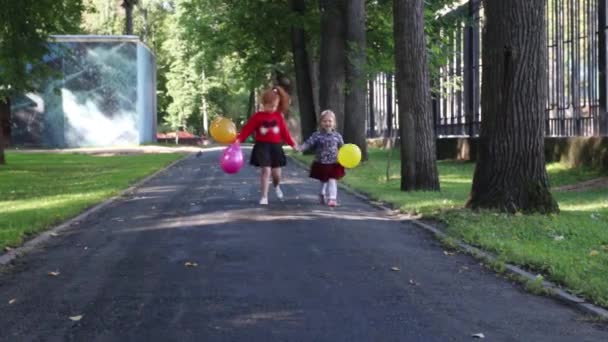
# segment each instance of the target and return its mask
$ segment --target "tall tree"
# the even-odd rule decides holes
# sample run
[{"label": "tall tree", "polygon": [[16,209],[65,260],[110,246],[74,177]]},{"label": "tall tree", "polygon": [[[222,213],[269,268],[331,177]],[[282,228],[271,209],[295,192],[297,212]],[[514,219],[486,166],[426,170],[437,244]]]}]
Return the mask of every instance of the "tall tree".
[{"label": "tall tree", "polygon": [[136,5],[138,0],[123,0],[122,4],[121,5],[125,10],[125,34],[128,35],[132,35],[133,33],[133,9],[135,5]]},{"label": "tall tree", "polygon": [[343,133],[344,121],[345,87],[345,63],[346,59],[344,14],[346,5],[344,0],[320,0],[321,18],[321,33],[319,77],[319,99],[321,110],[330,109],[335,112],[337,121],[337,130]]},{"label": "tall tree", "polygon": [[[303,137],[308,137],[315,131],[317,126],[310,66],[309,61],[309,57],[307,49],[307,35],[304,27],[301,25],[293,25],[291,29],[292,41],[292,48],[294,63],[294,67],[296,75],[296,82],[300,115],[301,128]],[[303,16],[306,11],[306,0],[291,0],[291,7],[298,15]]]},{"label": "tall tree", "polygon": [[365,0],[352,0],[347,2],[345,14],[346,24],[346,51],[345,70],[346,88],[344,113],[344,137],[346,141],[358,145],[362,152],[363,159],[367,160],[367,146],[365,122],[366,108],[365,109],[367,91],[366,86],[366,76],[364,71],[366,60],[366,28],[365,23],[366,19]]},{"label": "tall tree", "polygon": [[[0,124],[3,129],[10,117],[10,96],[28,91],[34,90],[38,81],[51,75],[51,69],[44,64],[42,58],[48,51],[48,35],[73,31],[78,27],[83,9],[82,0],[21,0],[17,6],[12,0],[0,0],[0,64]],[[0,139],[0,164],[4,163],[4,144],[4,139]]]},{"label": "tall tree", "polygon": [[401,149],[401,189],[405,191],[414,190],[429,190],[436,191],[440,189],[436,164],[435,136],[433,131],[426,45],[425,41],[423,0],[394,0],[394,30],[397,96],[399,103],[399,114]]},{"label": "tall tree", "polygon": [[543,125],[547,95],[547,50],[545,32],[545,0],[514,0],[510,1],[485,1],[485,23],[482,42],[482,90],[481,107],[483,115],[480,135],[478,159],[468,206],[472,208],[489,208],[507,212],[537,212],[546,213],[559,211],[558,206],[551,194],[545,166]]}]

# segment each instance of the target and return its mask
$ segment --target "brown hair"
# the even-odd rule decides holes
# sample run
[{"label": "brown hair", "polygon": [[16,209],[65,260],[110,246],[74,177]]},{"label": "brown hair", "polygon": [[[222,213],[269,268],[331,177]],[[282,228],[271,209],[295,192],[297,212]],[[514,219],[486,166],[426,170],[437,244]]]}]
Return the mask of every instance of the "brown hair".
[{"label": "brown hair", "polygon": [[276,86],[263,92],[261,99],[263,105],[273,104],[278,98],[279,100],[277,111],[282,112],[286,117],[289,109],[290,102],[290,98],[287,92],[280,86]]}]

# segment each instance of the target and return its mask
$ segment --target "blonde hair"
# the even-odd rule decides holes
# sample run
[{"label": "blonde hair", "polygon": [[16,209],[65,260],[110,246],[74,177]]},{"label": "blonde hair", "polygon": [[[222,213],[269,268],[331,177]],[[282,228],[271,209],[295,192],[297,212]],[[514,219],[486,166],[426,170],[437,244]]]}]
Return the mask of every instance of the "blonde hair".
[{"label": "blonde hair", "polygon": [[319,129],[322,129],[321,123],[325,117],[330,117],[333,121],[333,125],[332,130],[335,130],[336,128],[336,117],[335,113],[331,110],[328,109],[321,112],[319,119]]}]

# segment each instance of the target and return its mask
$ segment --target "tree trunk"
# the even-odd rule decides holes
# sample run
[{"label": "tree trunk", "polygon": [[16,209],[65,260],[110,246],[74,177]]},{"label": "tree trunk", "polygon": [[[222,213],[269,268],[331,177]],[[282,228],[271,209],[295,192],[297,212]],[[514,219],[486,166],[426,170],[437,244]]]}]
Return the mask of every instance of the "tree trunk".
[{"label": "tree trunk", "polygon": [[8,145],[8,141],[10,137],[10,99],[6,98],[5,100],[0,99],[0,165],[4,165],[6,163],[4,151],[4,147]]},{"label": "tree trunk", "polygon": [[3,138],[3,133],[1,129],[0,131],[0,165],[2,165],[6,164],[5,158]]},{"label": "tree trunk", "polygon": [[208,108],[206,99],[205,94],[206,91],[205,86],[206,79],[204,69],[201,72],[201,109],[202,129],[202,133],[206,138],[208,135],[208,128],[209,123]]},{"label": "tree trunk", "polygon": [[345,48],[344,11],[345,7],[344,0],[320,0],[321,12],[321,24],[320,73],[320,89],[319,98],[321,110],[329,109],[335,112],[337,123],[337,128],[339,132],[343,132],[344,125],[345,81],[345,67],[346,53]]},{"label": "tree trunk", "polygon": [[[317,124],[313,94],[313,89],[309,64],[309,59],[306,44],[307,40],[305,30],[296,26],[292,26],[291,30],[292,40],[292,48],[294,59],[294,65],[296,77],[296,84],[300,114],[300,120],[302,137],[307,139],[317,128]],[[293,10],[299,14],[304,16],[306,9],[306,0],[292,0],[291,5]]]},{"label": "tree trunk", "polygon": [[128,35],[132,35],[133,33],[133,8],[137,1],[138,0],[124,0],[122,4],[121,5],[125,10],[125,34]]},{"label": "tree trunk", "polygon": [[146,44],[148,44],[149,28],[148,13],[148,9],[146,8],[140,8],[142,13],[143,23],[142,41]]},{"label": "tree trunk", "polygon": [[311,78],[313,93],[313,101],[315,113],[317,113],[317,120],[319,115],[321,111],[320,108],[320,102],[319,98],[320,88],[319,73],[320,75],[319,66],[319,60],[314,58],[309,55],[309,68],[311,71]]},{"label": "tree trunk", "polygon": [[346,83],[347,87],[345,96],[344,121],[344,138],[347,142],[356,144],[361,149],[362,155],[362,160],[367,160],[367,143],[365,127],[365,121],[366,110],[365,106],[366,98],[366,82],[364,69],[366,61],[366,30],[365,21],[366,17],[365,0],[352,0],[347,2],[346,11],[346,43],[347,57],[345,61],[346,67]]},{"label": "tree trunk", "polygon": [[256,111],[255,104],[255,90],[253,86],[252,86],[250,90],[248,102],[247,117],[248,120],[255,111]]},{"label": "tree trunk", "polygon": [[394,30],[397,92],[399,107],[402,170],[401,189],[405,191],[414,190],[427,190],[438,191],[440,187],[437,173],[435,139],[433,131],[430,102],[430,90],[426,52],[423,11],[423,0],[394,0]]},{"label": "tree trunk", "polygon": [[545,167],[543,123],[547,93],[547,76],[546,72],[547,54],[545,31],[545,0],[513,0],[509,1],[485,1],[486,24],[483,32],[482,65],[482,95],[481,104],[483,116],[481,127],[478,161],[476,166],[470,198],[467,206],[474,209],[487,208],[513,213],[518,212],[539,212],[543,213],[558,212],[558,207],[549,190],[548,178]]}]

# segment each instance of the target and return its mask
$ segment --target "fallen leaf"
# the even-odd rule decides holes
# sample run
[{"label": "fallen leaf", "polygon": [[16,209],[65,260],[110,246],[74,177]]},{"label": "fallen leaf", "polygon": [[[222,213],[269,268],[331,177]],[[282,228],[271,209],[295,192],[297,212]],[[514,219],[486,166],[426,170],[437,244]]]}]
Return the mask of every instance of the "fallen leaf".
[{"label": "fallen leaf", "polygon": [[400,268],[395,266],[390,268],[392,269],[390,270],[395,271],[400,271]]},{"label": "fallen leaf", "polygon": [[591,256],[596,256],[600,253],[596,250],[593,250],[588,254]]},{"label": "fallen leaf", "polygon": [[198,263],[194,262],[193,262],[187,261],[189,262],[185,262],[184,265],[184,266],[189,267],[197,267],[198,265]]},{"label": "fallen leaf", "polygon": [[468,271],[469,269],[469,267],[465,266],[461,266],[458,272],[461,273],[464,271]]},{"label": "fallen leaf", "polygon": [[474,338],[478,338],[482,339],[486,337],[485,336],[483,333],[475,333],[477,334],[473,334],[472,337]]},{"label": "fallen leaf", "polygon": [[53,276],[55,277],[60,275],[60,272],[58,271],[51,271],[47,273],[49,276]]},{"label": "fallen leaf", "polygon": [[69,317],[69,319],[76,322],[81,320],[83,317],[83,315],[76,315],[78,316],[73,316]]},{"label": "fallen leaf", "polygon": [[16,302],[16,298],[13,298],[9,300],[8,303],[10,305],[14,304]]}]

